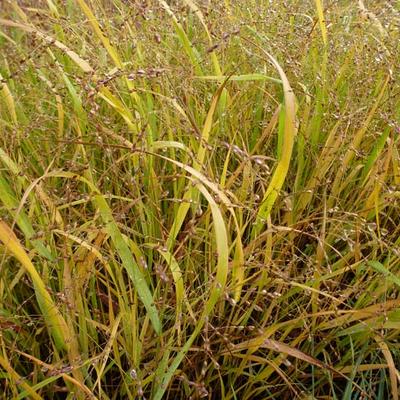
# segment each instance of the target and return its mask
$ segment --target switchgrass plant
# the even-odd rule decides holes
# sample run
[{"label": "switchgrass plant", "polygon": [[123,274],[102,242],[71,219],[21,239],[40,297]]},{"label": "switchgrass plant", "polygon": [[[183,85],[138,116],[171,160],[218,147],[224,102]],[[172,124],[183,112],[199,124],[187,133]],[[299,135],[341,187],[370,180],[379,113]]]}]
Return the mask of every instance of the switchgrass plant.
[{"label": "switchgrass plant", "polygon": [[399,2],[380,0],[368,1],[152,0],[2,0],[0,11],[0,329],[0,390],[2,399],[299,399],[398,399],[400,354],[400,230],[399,207],[400,181]]}]

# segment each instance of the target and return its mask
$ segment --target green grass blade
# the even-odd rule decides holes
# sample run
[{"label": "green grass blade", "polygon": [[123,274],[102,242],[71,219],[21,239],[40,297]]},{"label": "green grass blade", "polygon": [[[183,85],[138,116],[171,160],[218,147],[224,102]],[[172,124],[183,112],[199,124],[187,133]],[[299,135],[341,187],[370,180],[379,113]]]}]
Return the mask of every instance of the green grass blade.
[{"label": "green grass blade", "polygon": [[51,253],[45,246],[42,240],[38,239],[33,239],[35,235],[35,232],[32,226],[31,222],[25,212],[20,210],[17,216],[14,210],[17,210],[19,206],[19,203],[9,184],[5,178],[0,174],[0,200],[9,212],[15,219],[17,225],[21,229],[25,236],[27,240],[30,240],[40,255],[53,262],[54,257]]},{"label": "green grass blade", "polygon": [[383,275],[388,280],[400,287],[400,278],[390,271],[381,263],[377,261],[372,261],[372,260],[368,262],[367,261],[367,265]]},{"label": "green grass blade", "polygon": [[146,282],[145,278],[134,259],[128,245],[124,240],[122,235],[113,217],[111,209],[102,195],[94,195],[93,200],[100,212],[107,231],[110,236],[124,267],[136,288],[137,292],[147,311],[155,331],[159,336],[161,333],[161,322],[156,308],[154,302],[152,294]]}]

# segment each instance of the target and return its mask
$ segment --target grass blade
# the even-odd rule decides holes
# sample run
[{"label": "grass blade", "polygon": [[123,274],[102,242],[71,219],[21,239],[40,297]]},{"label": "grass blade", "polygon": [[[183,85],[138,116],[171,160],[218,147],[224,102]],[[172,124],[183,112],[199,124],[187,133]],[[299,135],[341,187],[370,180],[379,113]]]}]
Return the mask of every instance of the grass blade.
[{"label": "grass blade", "polygon": [[59,349],[68,349],[71,338],[67,340],[69,329],[59,310],[47,290],[43,281],[20,243],[18,239],[5,222],[0,220],[0,240],[13,255],[23,266],[31,277],[39,307],[42,313],[47,326],[56,344]]},{"label": "grass blade", "polygon": [[296,134],[297,130],[295,122],[296,110],[296,103],[294,94],[289,82],[284,71],[275,59],[270,54],[266,53],[272,63],[278,71],[281,78],[284,91],[285,107],[284,133],[281,156],[264,196],[256,218],[256,222],[252,232],[252,237],[254,238],[258,236],[273,207],[274,204],[284,183],[286,176],[288,172]]},{"label": "grass blade", "polygon": [[193,332],[185,344],[175,357],[172,363],[166,372],[161,377],[161,382],[156,391],[153,400],[161,400],[173,375],[183,360],[194,341],[200,333],[203,327],[213,310],[222,293],[227,280],[228,270],[228,259],[229,255],[228,242],[226,228],[222,214],[218,206],[215,202],[213,198],[205,188],[205,187],[199,184],[197,187],[207,200],[210,206],[214,223],[214,231],[218,255],[218,259],[216,269],[215,280],[212,284],[212,287],[209,298],[205,306],[201,316]]},{"label": "grass blade", "polygon": [[120,231],[114,219],[110,208],[102,195],[94,195],[93,200],[101,214],[107,232],[110,236],[124,267],[136,288],[138,294],[148,313],[154,329],[157,334],[161,335],[161,322],[156,308],[154,302],[153,297],[144,277],[133,257],[128,245],[124,240]]}]

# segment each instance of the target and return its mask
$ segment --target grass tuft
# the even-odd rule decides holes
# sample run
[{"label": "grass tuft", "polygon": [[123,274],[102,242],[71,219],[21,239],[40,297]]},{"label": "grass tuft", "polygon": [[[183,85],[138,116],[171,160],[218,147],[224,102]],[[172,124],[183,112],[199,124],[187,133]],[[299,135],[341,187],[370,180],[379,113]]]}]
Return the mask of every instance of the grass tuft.
[{"label": "grass tuft", "polygon": [[400,164],[399,5],[383,0],[304,1],[96,0],[0,0],[0,399],[226,399],[399,399],[400,378]]}]

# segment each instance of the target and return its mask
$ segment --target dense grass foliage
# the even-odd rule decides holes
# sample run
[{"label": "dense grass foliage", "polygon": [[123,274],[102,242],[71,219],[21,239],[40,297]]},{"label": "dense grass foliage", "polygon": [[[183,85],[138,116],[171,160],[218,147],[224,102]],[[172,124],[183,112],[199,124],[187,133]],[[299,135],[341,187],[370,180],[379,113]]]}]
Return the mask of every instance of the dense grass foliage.
[{"label": "dense grass foliage", "polygon": [[1,399],[320,399],[398,399],[400,352],[400,216],[400,76],[400,2],[383,0],[214,0],[1,0],[0,5],[0,383]]}]

